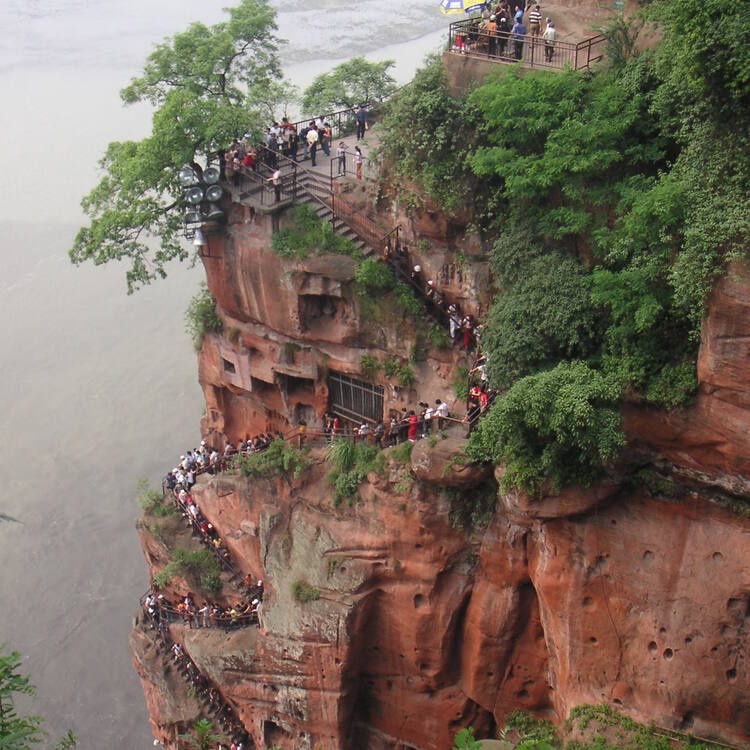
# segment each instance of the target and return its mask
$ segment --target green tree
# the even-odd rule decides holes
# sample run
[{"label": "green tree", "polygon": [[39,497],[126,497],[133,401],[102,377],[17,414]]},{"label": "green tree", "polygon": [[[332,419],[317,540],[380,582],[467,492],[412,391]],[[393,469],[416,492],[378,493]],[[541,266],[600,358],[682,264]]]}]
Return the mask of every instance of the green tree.
[{"label": "green tree", "polygon": [[523,378],[515,383],[508,392],[499,398],[472,434],[465,450],[472,459],[504,463],[506,469],[501,484],[506,488],[515,487],[534,492],[546,478],[556,489],[571,483],[588,484],[601,474],[603,464],[615,458],[625,445],[616,405],[619,394],[618,386],[605,380],[601,373],[581,362],[559,363],[554,369]]},{"label": "green tree", "polygon": [[199,719],[193,726],[189,734],[182,734],[178,737],[185,742],[188,746],[194,750],[211,750],[216,743],[226,742],[226,738],[222,735],[216,733],[212,722],[206,719]]},{"label": "green tree", "polygon": [[499,295],[492,307],[482,338],[483,349],[488,357],[488,374],[494,386],[507,387],[520,377],[551,366],[564,359],[584,358],[597,349],[597,310],[590,297],[591,278],[583,266],[573,259],[553,252],[527,258],[520,273],[505,274],[504,269],[513,270],[513,257],[519,258],[518,245],[504,238],[496,243],[492,256],[493,269],[501,274],[495,278],[506,291]]},{"label": "green tree", "polygon": [[110,143],[100,163],[104,173],[98,185],[81,201],[91,223],[78,231],[69,255],[76,265],[88,260],[100,265],[115,259],[131,262],[126,274],[128,292],[166,275],[166,265],[173,259],[186,260],[190,254],[180,235],[182,226],[180,189],[176,173],[187,163],[199,171],[219,149],[225,148],[233,138],[255,129],[267,117],[269,104],[281,94],[275,83],[281,74],[278,58],[275,13],[266,0],[243,0],[238,6],[228,9],[228,20],[209,27],[199,22],[157,46],[149,56],[142,74],[120,92],[125,104],[146,101],[154,105],[151,134],[142,140]]},{"label": "green tree", "polygon": [[368,103],[384,99],[395,90],[395,80],[388,71],[395,65],[394,60],[386,60],[382,62],[370,62],[363,57],[358,56],[336,66],[328,72],[318,75],[305,90],[302,97],[302,111],[308,115],[317,115],[338,110],[356,107],[362,103]]},{"label": "green tree", "polygon": [[[41,743],[46,735],[42,727],[42,718],[37,715],[21,716],[15,706],[16,696],[35,696],[35,690],[30,682],[30,678],[20,673],[21,656],[16,650],[6,654],[0,647],[0,749],[5,750],[28,750],[30,745]],[[76,745],[76,737],[69,731],[55,746],[55,750],[68,750]]]},{"label": "green tree", "polygon": [[465,98],[456,99],[449,94],[445,72],[439,55],[432,55],[426,59],[425,66],[417,71],[413,80],[390,99],[380,132],[385,166],[392,174],[391,185],[408,209],[419,208],[422,201],[410,188],[415,183],[431,198],[436,199],[445,211],[469,208],[467,196],[473,195],[481,189],[468,178],[472,175],[466,165],[466,154],[476,139],[476,129],[479,123],[476,109]]}]

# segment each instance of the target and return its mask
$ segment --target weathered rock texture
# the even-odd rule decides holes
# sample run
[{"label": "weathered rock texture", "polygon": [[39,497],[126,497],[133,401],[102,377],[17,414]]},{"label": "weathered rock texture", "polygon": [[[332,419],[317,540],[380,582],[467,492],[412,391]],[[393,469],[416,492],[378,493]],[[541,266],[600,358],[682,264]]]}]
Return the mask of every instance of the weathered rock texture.
[{"label": "weathered rock texture", "polygon": [[[699,363],[700,392],[694,406],[667,413],[632,404],[624,414],[630,449],[619,475],[596,487],[533,498],[501,493],[488,526],[471,534],[455,526],[456,509],[475,506],[494,480],[483,468],[455,464],[459,441],[424,441],[415,448],[407,467],[390,460],[383,476],[369,475],[353,505],[334,508],[322,456],[296,480],[282,475],[253,481],[226,475],[200,478],[193,497],[228,545],[242,572],[265,579],[261,629],[225,635],[208,629],[176,633],[190,657],[235,708],[257,747],[444,750],[457,729],[471,723],[480,734],[493,731],[513,709],[531,710],[562,720],[580,702],[610,702],[636,719],[750,744],[750,673],[746,657],[750,614],[750,519],[744,514],[750,494],[750,395],[750,270],[739,266],[714,289],[705,323]],[[269,239],[262,226],[252,222],[242,240],[233,234],[206,263],[209,283],[223,317],[240,329],[237,340],[212,336],[200,355],[200,372],[207,398],[206,435],[232,437],[253,431],[264,407],[286,419],[293,399],[277,388],[279,372],[309,383],[306,404],[316,417],[325,406],[326,393],[316,369],[333,365],[355,373],[363,345],[356,298],[346,287],[349,272],[339,258],[333,269],[324,259],[287,270],[263,246]],[[164,677],[159,656],[141,633],[130,642],[157,736],[166,742],[193,712]],[[332,298],[331,328],[305,320],[304,293]],[[445,386],[454,361],[433,359],[424,368],[426,387]],[[296,582],[305,582],[321,592],[318,600],[301,603],[292,594]],[[236,382],[216,367],[217,357],[234,358]],[[158,546],[143,542],[152,570],[160,566]],[[280,354],[288,342],[300,344],[291,361]],[[413,393],[394,397],[414,402],[423,396]],[[265,401],[271,382],[279,395]]]}]

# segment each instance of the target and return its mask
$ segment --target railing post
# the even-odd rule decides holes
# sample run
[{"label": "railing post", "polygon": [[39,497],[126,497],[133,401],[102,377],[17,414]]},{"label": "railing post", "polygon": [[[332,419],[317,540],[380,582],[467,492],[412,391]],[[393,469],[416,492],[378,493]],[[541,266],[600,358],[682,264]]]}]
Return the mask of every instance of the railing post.
[{"label": "railing post", "polygon": [[533,35],[531,36],[530,57],[530,66],[533,67],[534,65],[535,39],[537,38]]},{"label": "railing post", "polygon": [[591,44],[591,39],[590,37],[588,41],[587,58],[587,62],[586,67],[588,68],[590,65]]},{"label": "railing post", "polygon": [[580,45],[576,44],[575,53],[575,57],[574,70],[578,70],[578,56],[579,46]]}]

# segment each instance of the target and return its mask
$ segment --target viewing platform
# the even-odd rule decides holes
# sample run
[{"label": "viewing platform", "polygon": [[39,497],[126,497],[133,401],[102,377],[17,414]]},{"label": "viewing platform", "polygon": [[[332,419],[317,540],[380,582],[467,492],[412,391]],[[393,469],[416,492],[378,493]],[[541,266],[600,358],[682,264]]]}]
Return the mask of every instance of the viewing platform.
[{"label": "viewing platform", "polygon": [[447,48],[442,58],[451,83],[451,89],[455,92],[464,91],[491,71],[497,64],[518,65],[523,69],[561,70],[565,68],[576,70],[587,69],[603,58],[605,37],[599,33],[579,41],[558,39],[552,45],[546,44],[541,35],[526,35],[517,38],[510,32],[489,34],[479,29],[481,18],[465,19],[451,23],[449,27]]}]

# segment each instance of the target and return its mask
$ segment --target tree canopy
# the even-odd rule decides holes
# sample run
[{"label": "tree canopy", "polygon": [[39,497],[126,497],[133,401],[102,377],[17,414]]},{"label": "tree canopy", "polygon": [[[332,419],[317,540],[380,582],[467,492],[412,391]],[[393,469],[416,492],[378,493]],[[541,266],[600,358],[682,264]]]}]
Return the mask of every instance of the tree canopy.
[{"label": "tree canopy", "polygon": [[394,60],[388,60],[381,62],[369,62],[364,57],[358,56],[336,66],[328,72],[318,75],[305,90],[302,97],[302,109],[305,114],[313,116],[329,112],[358,106],[359,104],[382,100],[395,90],[395,80],[388,71],[394,66]]},{"label": "tree canopy", "polygon": [[166,265],[173,259],[186,260],[190,253],[180,236],[182,221],[177,171],[184,165],[204,166],[211,156],[247,131],[255,132],[278,100],[283,98],[276,31],[275,13],[266,0],[242,0],[238,6],[227,9],[228,19],[209,27],[199,22],[157,45],[147,60],[142,74],[120,92],[124,104],[146,101],[154,106],[151,134],[141,141],[111,142],[100,162],[103,174],[98,184],[81,202],[91,222],[79,230],[69,255],[75,264],[90,261],[100,264],[119,259],[131,262],[126,274],[128,292],[166,275]]}]

